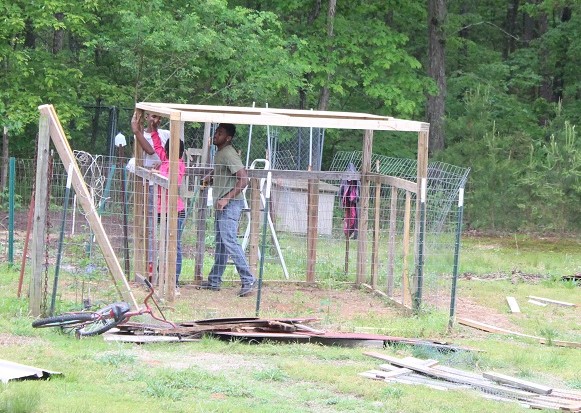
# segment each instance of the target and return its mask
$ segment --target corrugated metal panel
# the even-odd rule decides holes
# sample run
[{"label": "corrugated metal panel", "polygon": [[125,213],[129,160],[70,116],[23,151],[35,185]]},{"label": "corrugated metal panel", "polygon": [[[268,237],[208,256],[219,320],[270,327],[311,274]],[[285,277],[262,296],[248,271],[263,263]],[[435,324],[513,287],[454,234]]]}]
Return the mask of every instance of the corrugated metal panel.
[{"label": "corrugated metal panel", "polygon": [[57,374],[61,374],[60,372],[56,372],[34,367],[24,365],[4,360],[0,360],[0,380],[2,383],[6,383],[11,380],[20,379],[38,379],[47,378],[51,375]]}]

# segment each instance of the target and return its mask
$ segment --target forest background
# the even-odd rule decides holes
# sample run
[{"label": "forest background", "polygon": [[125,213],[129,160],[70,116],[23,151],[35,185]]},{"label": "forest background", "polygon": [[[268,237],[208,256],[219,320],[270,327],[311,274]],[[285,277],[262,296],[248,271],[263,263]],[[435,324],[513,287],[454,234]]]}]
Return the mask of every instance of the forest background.
[{"label": "forest background", "polygon": [[[42,1],[0,0],[0,124],[3,128],[1,186],[6,193],[7,157],[33,158],[38,124],[38,104],[53,103],[76,149],[97,151],[100,145],[93,130],[102,107],[132,108],[139,101],[250,106],[256,101],[258,106],[362,112],[430,122],[430,159],[472,168],[467,189],[465,218],[468,229],[578,234],[581,226],[581,142],[575,130],[581,119],[581,0],[423,0],[208,0],[192,2],[184,0],[151,0],[144,3],[131,0],[48,0]],[[389,139],[374,139],[375,154],[415,159],[414,136],[386,134]],[[329,163],[336,151],[360,150],[360,138],[349,131],[327,130],[323,161]]]}]

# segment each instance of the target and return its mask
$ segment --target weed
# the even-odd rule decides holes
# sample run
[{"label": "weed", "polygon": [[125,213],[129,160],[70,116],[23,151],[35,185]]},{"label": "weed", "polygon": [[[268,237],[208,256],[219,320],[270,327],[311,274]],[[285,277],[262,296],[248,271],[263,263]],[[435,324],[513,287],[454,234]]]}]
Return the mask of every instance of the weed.
[{"label": "weed", "polygon": [[556,339],[558,334],[553,328],[549,327],[545,327],[540,330],[540,336],[544,338],[548,341],[548,344],[552,344],[552,342]]},{"label": "weed", "polygon": [[403,396],[403,392],[401,388],[387,386],[382,392],[384,396],[385,397],[391,399],[398,399],[402,397]]},{"label": "weed", "polygon": [[135,355],[124,353],[105,353],[97,355],[95,359],[99,363],[108,365],[116,367],[120,367],[121,366],[135,363],[136,359]]},{"label": "weed", "polygon": [[572,379],[566,382],[567,386],[573,389],[581,389],[581,376],[578,375]]},{"label": "weed", "polygon": [[253,374],[255,379],[261,381],[271,381],[280,382],[284,381],[288,379],[288,377],[285,372],[275,366],[274,368],[270,368],[258,371]]},{"label": "weed", "polygon": [[40,394],[30,387],[22,387],[3,385],[0,394],[0,413],[31,413],[37,411],[40,403]]}]

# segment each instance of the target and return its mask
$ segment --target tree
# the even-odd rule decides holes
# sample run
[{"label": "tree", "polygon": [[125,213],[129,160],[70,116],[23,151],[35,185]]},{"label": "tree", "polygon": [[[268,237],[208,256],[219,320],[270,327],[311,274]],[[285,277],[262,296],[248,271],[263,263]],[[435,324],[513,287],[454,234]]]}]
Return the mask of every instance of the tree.
[{"label": "tree", "polygon": [[436,94],[428,95],[427,102],[427,120],[430,124],[429,143],[429,152],[432,153],[442,150],[445,146],[444,126],[445,106],[445,99],[447,91],[445,68],[445,46],[446,42],[445,27],[446,14],[447,12],[445,0],[429,0],[428,5],[428,36],[429,40],[428,53],[428,74],[435,82],[437,86],[437,90]]}]

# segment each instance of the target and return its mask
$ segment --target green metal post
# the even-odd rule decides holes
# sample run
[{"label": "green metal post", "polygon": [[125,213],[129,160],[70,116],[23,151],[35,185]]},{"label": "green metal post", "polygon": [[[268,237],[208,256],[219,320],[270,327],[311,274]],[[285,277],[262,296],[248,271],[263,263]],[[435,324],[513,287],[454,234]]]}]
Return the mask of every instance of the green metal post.
[{"label": "green metal post", "polygon": [[14,212],[15,190],[15,158],[10,156],[9,161],[9,229],[8,252],[8,259],[9,265],[11,268],[14,264]]},{"label": "green metal post", "polygon": [[266,190],[264,210],[264,215],[262,235],[260,257],[260,264],[258,284],[257,294],[256,309],[256,317],[259,317],[261,298],[262,285],[264,269],[265,256],[266,234],[268,223],[268,216],[270,205],[270,198],[271,186],[272,178],[270,170],[267,174],[266,185]]},{"label": "green metal post", "polygon": [[458,268],[460,245],[460,240],[462,228],[463,212],[463,208],[464,188],[459,188],[459,198],[458,207],[457,224],[455,244],[452,284],[451,293],[450,314],[448,326],[450,330],[453,326],[455,320],[456,300],[457,281],[458,275]]},{"label": "green metal post", "polygon": [[67,209],[69,201],[73,166],[71,163],[68,170],[64,201],[62,216],[61,227],[59,237],[58,249],[56,262],[55,266],[55,270],[52,294],[51,297],[50,311],[49,314],[53,317],[55,307],[56,297],[58,286],[61,259],[62,257],[62,252],[66,222]]}]

